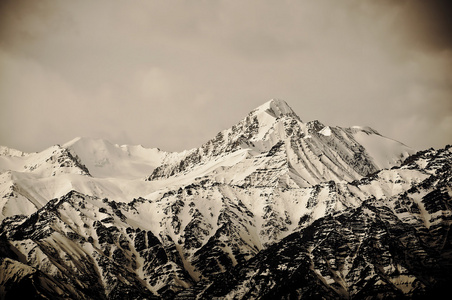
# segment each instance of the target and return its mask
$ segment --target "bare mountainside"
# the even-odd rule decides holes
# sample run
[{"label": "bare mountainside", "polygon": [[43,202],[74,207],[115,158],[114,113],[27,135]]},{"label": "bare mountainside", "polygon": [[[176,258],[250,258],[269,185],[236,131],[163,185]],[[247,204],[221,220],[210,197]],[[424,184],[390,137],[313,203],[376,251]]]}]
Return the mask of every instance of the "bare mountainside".
[{"label": "bare mountainside", "polygon": [[442,291],[451,278],[452,248],[449,231],[452,218],[451,148],[415,152],[404,144],[383,136],[369,126],[345,128],[325,125],[318,121],[303,122],[285,101],[274,99],[253,110],[242,120],[197,148],[177,153],[139,146],[116,145],[102,139],[78,138],[61,145],[56,145],[37,153],[26,153],[5,147],[0,147],[0,294],[2,298],[31,297],[49,299],[210,299],[214,298],[241,299],[288,299],[311,298],[337,299],[408,298],[422,297]]}]

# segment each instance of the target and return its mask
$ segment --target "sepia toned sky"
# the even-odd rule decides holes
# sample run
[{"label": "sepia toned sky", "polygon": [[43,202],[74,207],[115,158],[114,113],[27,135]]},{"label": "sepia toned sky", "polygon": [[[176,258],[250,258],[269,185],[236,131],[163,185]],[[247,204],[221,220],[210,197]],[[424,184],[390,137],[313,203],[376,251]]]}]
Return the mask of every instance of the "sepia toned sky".
[{"label": "sepia toned sky", "polygon": [[40,151],[54,144],[62,144],[77,136],[100,137],[119,144],[140,144],[169,151],[178,151],[199,146],[220,131],[233,125],[247,115],[249,111],[272,98],[284,99],[305,122],[317,119],[325,124],[342,126],[367,125],[418,150],[431,147],[439,148],[452,143],[452,22],[450,1],[428,0],[373,1],[369,0],[229,1],[113,1],[1,0],[0,5],[0,144],[26,151]]}]

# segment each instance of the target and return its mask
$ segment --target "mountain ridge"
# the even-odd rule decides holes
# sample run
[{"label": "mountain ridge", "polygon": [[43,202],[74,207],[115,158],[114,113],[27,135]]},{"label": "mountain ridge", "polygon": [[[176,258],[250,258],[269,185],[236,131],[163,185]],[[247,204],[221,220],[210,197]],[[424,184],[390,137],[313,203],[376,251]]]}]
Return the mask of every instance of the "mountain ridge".
[{"label": "mountain ridge", "polygon": [[325,125],[318,121],[303,122],[285,101],[273,99],[253,110],[243,119],[197,148],[181,152],[169,152],[138,146],[116,145],[101,139],[79,138],[34,154],[0,151],[0,275],[0,296],[12,297],[22,288],[35,286],[35,294],[54,299],[134,299],[138,298],[189,299],[210,299],[214,297],[263,299],[312,297],[339,298],[418,297],[429,293],[445,284],[452,269],[452,243],[448,233],[452,222],[452,148],[415,152],[401,143],[385,137],[369,127],[345,128]]},{"label": "mountain ridge", "polygon": [[[300,169],[295,176],[307,185],[335,179],[334,173],[336,168],[341,168],[343,172],[347,172],[348,179],[357,178],[381,168],[395,165],[414,151],[401,143],[386,138],[370,128],[354,127],[350,128],[328,127],[317,121],[304,123],[283,100],[270,100],[249,113],[244,119],[228,129],[221,131],[215,138],[208,141],[199,148],[193,149],[178,161],[157,167],[147,180],[153,180],[174,175],[184,171],[188,168],[203,164],[219,155],[236,152],[240,150],[247,151],[249,156],[256,158],[258,153],[262,154],[270,151],[283,142],[287,150],[286,161],[291,164],[292,170]],[[370,149],[375,149],[377,159],[370,161],[372,155],[355,139],[354,134]],[[360,132],[374,137],[378,137],[379,141],[372,141],[372,138],[360,136]],[[378,151],[378,144],[384,144],[384,149]],[[385,153],[388,157],[382,158],[379,152]],[[325,134],[324,128],[328,128],[328,134]],[[364,166],[359,166],[364,159]],[[327,160],[321,159],[322,154]],[[370,170],[362,169],[369,166]],[[340,157],[334,157],[337,152]],[[318,168],[325,169],[319,172]],[[261,164],[267,164],[263,160]],[[311,174],[302,174],[307,172]]]}]

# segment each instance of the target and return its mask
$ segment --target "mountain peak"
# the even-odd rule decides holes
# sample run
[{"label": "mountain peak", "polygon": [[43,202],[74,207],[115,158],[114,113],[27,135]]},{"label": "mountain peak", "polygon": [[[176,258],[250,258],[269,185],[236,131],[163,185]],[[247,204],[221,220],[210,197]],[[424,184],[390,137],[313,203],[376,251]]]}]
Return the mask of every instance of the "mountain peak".
[{"label": "mountain peak", "polygon": [[274,118],[278,118],[284,116],[291,116],[301,121],[300,119],[289,105],[284,100],[278,99],[270,99],[272,100],[268,101],[260,106],[253,110],[253,113],[257,114],[266,113],[274,117]]},{"label": "mountain peak", "polygon": [[141,146],[120,145],[114,144],[107,140],[99,138],[81,137],[77,137],[61,146],[80,159],[90,171],[91,175],[96,177],[107,178],[115,177],[125,179],[132,179],[144,177],[154,170],[158,166],[161,164],[167,153],[155,148],[145,148]]}]

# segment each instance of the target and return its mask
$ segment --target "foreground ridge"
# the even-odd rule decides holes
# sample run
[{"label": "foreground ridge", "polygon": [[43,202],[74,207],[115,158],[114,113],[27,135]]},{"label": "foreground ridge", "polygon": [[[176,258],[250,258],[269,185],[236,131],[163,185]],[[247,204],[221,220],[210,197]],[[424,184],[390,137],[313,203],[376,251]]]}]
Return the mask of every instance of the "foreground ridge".
[{"label": "foreground ridge", "polygon": [[366,127],[343,128],[324,125],[318,121],[303,123],[286,102],[274,99],[253,110],[241,121],[198,148],[178,153],[171,153],[137,146],[115,145],[100,139],[78,138],[60,146],[55,146],[38,153],[25,153],[3,147],[0,156],[1,179],[0,270],[0,294],[1,298],[96,299],[286,299],[317,298],[334,299],[413,298],[442,293],[452,278],[452,246],[449,233],[452,220],[452,148],[417,152]]}]

